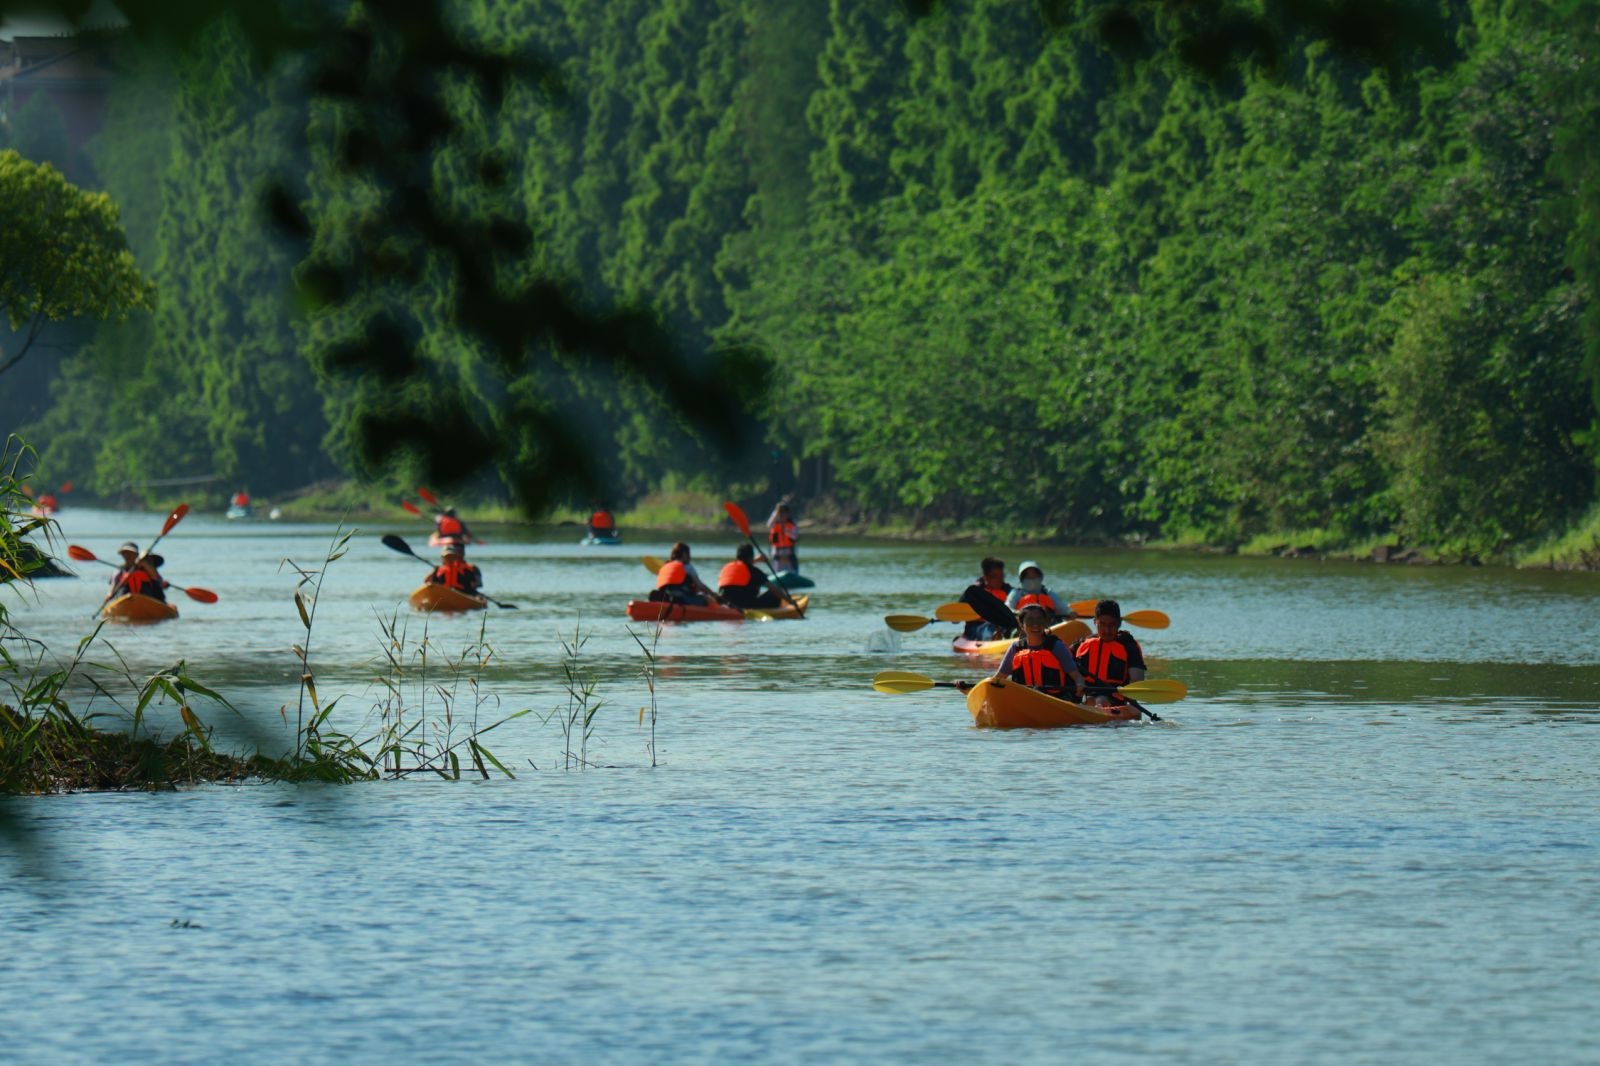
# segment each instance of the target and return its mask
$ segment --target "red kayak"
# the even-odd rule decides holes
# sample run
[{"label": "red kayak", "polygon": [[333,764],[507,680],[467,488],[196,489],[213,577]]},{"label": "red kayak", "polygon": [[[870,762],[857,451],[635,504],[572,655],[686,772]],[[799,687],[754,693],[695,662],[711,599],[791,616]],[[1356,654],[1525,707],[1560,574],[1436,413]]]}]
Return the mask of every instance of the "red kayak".
[{"label": "red kayak", "polygon": [[725,606],[677,604],[653,601],[629,601],[625,612],[631,620],[645,622],[663,621],[682,622],[709,621],[733,621],[799,618],[809,601],[808,595],[795,598],[800,610],[787,604],[771,608],[743,609]]}]

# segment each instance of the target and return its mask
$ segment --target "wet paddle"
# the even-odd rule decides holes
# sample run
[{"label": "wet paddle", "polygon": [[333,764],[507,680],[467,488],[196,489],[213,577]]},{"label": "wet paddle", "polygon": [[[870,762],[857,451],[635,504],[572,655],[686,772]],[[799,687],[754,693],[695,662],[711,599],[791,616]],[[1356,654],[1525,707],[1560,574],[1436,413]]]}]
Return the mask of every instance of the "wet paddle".
[{"label": "wet paddle", "polygon": [[[401,554],[407,555],[427,565],[431,569],[435,567],[434,563],[416,554],[405,540],[397,535],[389,534],[381,538],[382,543],[387,547]],[[520,609],[517,604],[498,601],[479,590],[474,594],[482,597],[485,601],[503,609]]]},{"label": "wet paddle", "polygon": [[[761,550],[754,540],[748,518],[740,507],[732,501],[726,501],[723,508],[750,544],[755,554],[762,555]],[[786,587],[770,576],[757,565],[752,564],[753,568],[766,580],[770,587],[776,588],[787,602],[794,607],[799,617],[804,619],[804,609]]]},{"label": "wet paddle", "polygon": [[[1183,682],[1172,679],[1149,679],[1122,686],[1089,686],[1089,691],[1097,693],[1114,693],[1127,697],[1136,697],[1147,702],[1158,703],[1176,702],[1187,695],[1187,687]],[[962,682],[938,682],[922,675],[903,671],[886,670],[874,675],[873,686],[877,691],[900,694],[922,691],[935,687],[961,687]]]},{"label": "wet paddle", "polygon": [[[1129,612],[1122,617],[1122,621],[1137,627],[1153,629],[1164,629],[1170,625],[1170,618],[1163,611],[1146,609]],[[1072,602],[1069,606],[1074,615],[1080,618],[1093,618],[1094,609],[1098,601],[1094,600]]]},{"label": "wet paddle", "polygon": [[[209,590],[196,587],[185,588],[168,582],[167,587],[183,592],[195,601],[205,603],[217,603],[219,598],[217,594]],[[100,559],[89,550],[76,545],[68,545],[68,556],[76,561],[95,562],[115,568],[119,568],[118,564],[105,560]]]},{"label": "wet paddle", "polygon": [[189,505],[185,502],[178,505],[169,515],[165,521],[160,532],[140,557],[142,559],[154,553],[155,547],[189,511]]}]

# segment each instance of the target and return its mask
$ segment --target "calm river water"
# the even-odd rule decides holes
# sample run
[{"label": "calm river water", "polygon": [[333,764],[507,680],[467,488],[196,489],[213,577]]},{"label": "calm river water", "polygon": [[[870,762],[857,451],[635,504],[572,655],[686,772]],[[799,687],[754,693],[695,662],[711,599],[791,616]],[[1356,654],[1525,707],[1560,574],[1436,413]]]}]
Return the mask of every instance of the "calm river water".
[{"label": "calm river water", "polygon": [[[522,608],[488,613],[483,718],[534,708],[485,739],[517,778],[453,783],[419,778],[348,787],[209,787],[168,794],[76,795],[9,801],[1,981],[13,990],[3,1057],[15,1062],[493,1060],[576,1062],[776,1061],[1595,1062],[1600,1044],[1600,576],[1108,552],[834,541],[806,544],[802,560],[818,584],[807,621],[669,627],[662,633],[656,768],[637,718],[647,697],[622,607],[652,583],[637,556],[664,555],[670,536],[634,534],[625,548],[583,548],[575,530],[492,530],[474,554],[493,594]],[[988,551],[1042,561],[1057,591],[1170,612],[1172,628],[1139,634],[1192,698],[1157,708],[1168,721],[1108,730],[980,732],[950,690],[892,697],[870,691],[871,674],[889,667],[957,680],[978,670],[947,651],[951,625],[894,635],[883,614],[926,611],[955,597]],[[178,660],[240,709],[195,708],[235,742],[284,743],[282,706],[292,729],[300,626],[283,560],[319,564],[332,528],[193,515],[161,543],[169,579],[218,591],[214,607],[187,602],[175,624],[108,628],[89,658],[141,676]],[[366,527],[326,577],[310,653],[338,728],[370,733],[384,655],[380,621],[396,615],[415,642],[425,621],[401,608],[424,567],[379,545],[387,531],[425,542],[421,525]],[[88,629],[108,571],[91,565],[10,605],[21,627],[64,655]],[[602,673],[588,771],[562,771],[560,636],[582,629],[585,661]],[[162,515],[66,511],[63,538],[110,558],[122,539],[149,540]],[[476,638],[481,617],[428,620],[435,662]],[[736,544],[732,534],[693,540],[711,576]],[[150,715],[167,735],[181,728],[171,706]]]}]

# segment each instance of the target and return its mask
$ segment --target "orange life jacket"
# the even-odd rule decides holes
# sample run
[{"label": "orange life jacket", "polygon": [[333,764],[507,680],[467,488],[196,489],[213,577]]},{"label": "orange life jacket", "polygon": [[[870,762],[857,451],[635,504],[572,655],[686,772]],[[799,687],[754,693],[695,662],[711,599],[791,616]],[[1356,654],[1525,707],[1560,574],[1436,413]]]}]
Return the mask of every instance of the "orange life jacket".
[{"label": "orange life jacket", "polygon": [[442,515],[436,519],[437,532],[443,537],[459,537],[464,531],[464,524],[456,518]]},{"label": "orange life jacket", "polygon": [[1029,646],[1023,637],[1014,646],[1010,677],[1012,681],[1055,695],[1062,693],[1067,686],[1068,670],[1061,656],[1057,654],[1058,649],[1064,651],[1065,647],[1059,638],[1048,639],[1043,645],[1036,647]]},{"label": "orange life jacket", "polygon": [[1119,685],[1127,683],[1130,677],[1130,658],[1128,648],[1122,639],[1127,634],[1119,631],[1117,637],[1107,641],[1095,636],[1084,638],[1074,646],[1072,653],[1086,680],[1092,684]]},{"label": "orange life jacket", "polygon": [[660,569],[657,574],[656,589],[687,585],[689,579],[687,570],[682,562],[677,560],[669,560]]},{"label": "orange life jacket", "polygon": [[746,587],[755,584],[756,578],[750,567],[741,560],[736,559],[727,564],[721,569],[718,581],[719,587]]},{"label": "orange life jacket", "polygon": [[1023,608],[1032,604],[1036,604],[1042,607],[1053,616],[1056,612],[1054,600],[1048,593],[1029,593],[1020,598],[1014,610],[1020,612]]},{"label": "orange life jacket", "polygon": [[231,501],[232,505],[241,507],[249,504],[250,497],[245,493],[239,492],[233,496]]},{"label": "orange life jacket", "polygon": [[599,530],[608,530],[613,529],[615,525],[613,516],[609,512],[601,510],[593,513],[589,521],[589,525],[594,529]]},{"label": "orange life jacket", "polygon": [[440,564],[436,569],[433,576],[438,579],[436,582],[456,590],[471,591],[473,587],[472,583],[466,580],[469,574],[475,572],[475,567],[461,559],[456,559]]},{"label": "orange life jacket", "polygon": [[122,591],[131,594],[149,595],[145,587],[152,583],[153,579],[141,567],[119,575]]},{"label": "orange life jacket", "polygon": [[786,549],[795,547],[797,540],[797,527],[793,521],[785,522],[780,521],[773,524],[769,529],[769,543],[775,549]]}]

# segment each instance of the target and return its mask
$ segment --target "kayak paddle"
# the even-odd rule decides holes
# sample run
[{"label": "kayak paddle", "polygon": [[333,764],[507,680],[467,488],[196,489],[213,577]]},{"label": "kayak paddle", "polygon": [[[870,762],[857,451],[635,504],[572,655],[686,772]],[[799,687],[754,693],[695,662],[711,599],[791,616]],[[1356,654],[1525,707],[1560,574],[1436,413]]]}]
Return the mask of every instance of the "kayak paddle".
[{"label": "kayak paddle", "polygon": [[153,553],[156,545],[189,511],[189,504],[185,502],[180,504],[173,510],[165,521],[160,532],[141,556],[141,559]]},{"label": "kayak paddle", "polygon": [[893,615],[885,616],[885,624],[899,632],[913,632],[937,621],[960,623],[977,620],[979,615],[966,603],[946,603],[937,607],[932,618],[915,615]]},{"label": "kayak paddle", "polygon": [[[168,582],[168,587],[176,589],[183,592],[195,601],[205,603],[217,603],[219,598],[217,594],[209,590],[196,587],[185,588]],[[76,545],[68,545],[68,556],[76,561],[95,562],[116,568],[118,564],[105,560],[100,559],[89,550]]]},{"label": "kayak paddle", "polygon": [[[397,535],[389,534],[381,538],[382,543],[387,547],[399,553],[410,556],[427,565],[432,569],[436,564],[416,554],[405,540]],[[517,604],[498,601],[479,590],[475,594],[482,597],[488,602],[502,609],[520,609]]]},{"label": "kayak paddle", "polygon": [[[1123,615],[1122,621],[1137,627],[1155,629],[1167,628],[1170,624],[1170,617],[1159,610],[1136,610]],[[1075,616],[1088,619],[1093,617],[1097,599],[1072,602],[1069,607]]]},{"label": "kayak paddle", "polygon": [[[749,521],[742,509],[732,501],[727,501],[723,504],[725,510],[752,547],[755,554],[760,555],[761,550],[752,537]],[[754,568],[771,586],[776,587],[787,602],[794,607],[799,617],[804,619],[804,609],[794,598],[786,587],[765,573],[759,566],[753,564]]]},{"label": "kayak paddle", "polygon": [[[1175,702],[1187,696],[1187,687],[1183,682],[1172,679],[1148,679],[1123,686],[1089,686],[1089,691],[1099,693],[1114,693],[1155,703]],[[922,691],[935,687],[961,687],[962,682],[939,682],[919,674],[902,671],[886,670],[874,675],[873,688],[881,692],[900,694]]]}]

